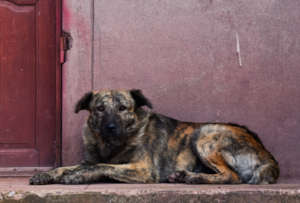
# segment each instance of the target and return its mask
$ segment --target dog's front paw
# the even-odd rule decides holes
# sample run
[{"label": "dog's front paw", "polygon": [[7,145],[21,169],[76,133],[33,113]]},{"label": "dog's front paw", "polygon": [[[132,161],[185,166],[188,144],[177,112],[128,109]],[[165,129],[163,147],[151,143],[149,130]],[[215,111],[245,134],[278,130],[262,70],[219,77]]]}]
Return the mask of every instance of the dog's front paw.
[{"label": "dog's front paw", "polygon": [[175,172],[170,175],[169,174],[168,181],[171,183],[184,183],[187,181],[185,180],[187,175],[185,171],[177,171]]},{"label": "dog's front paw", "polygon": [[38,173],[33,176],[29,179],[29,184],[34,185],[39,185],[52,184],[53,182],[53,177],[49,175],[49,174],[45,172],[40,172],[42,173]]}]

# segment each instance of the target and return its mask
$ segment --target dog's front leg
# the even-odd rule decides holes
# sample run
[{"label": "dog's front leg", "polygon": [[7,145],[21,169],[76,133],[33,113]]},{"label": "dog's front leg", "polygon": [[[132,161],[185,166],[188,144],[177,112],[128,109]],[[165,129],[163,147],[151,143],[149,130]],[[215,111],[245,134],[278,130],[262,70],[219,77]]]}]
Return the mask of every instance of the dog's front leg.
[{"label": "dog's front leg", "polygon": [[40,172],[36,174],[29,179],[29,183],[33,185],[38,185],[51,184],[60,183],[63,176],[67,175],[68,174],[73,173],[78,170],[83,166],[80,165],[75,165],[73,166],[61,167],[45,172]]},{"label": "dog's front leg", "polygon": [[131,183],[152,183],[156,182],[154,177],[151,175],[150,166],[143,161],[139,162],[130,164],[99,164],[87,166],[82,167],[72,171],[71,173],[67,173],[61,177],[60,183],[67,184],[81,184],[97,182],[101,182],[101,179],[105,178],[109,178],[117,181]]}]

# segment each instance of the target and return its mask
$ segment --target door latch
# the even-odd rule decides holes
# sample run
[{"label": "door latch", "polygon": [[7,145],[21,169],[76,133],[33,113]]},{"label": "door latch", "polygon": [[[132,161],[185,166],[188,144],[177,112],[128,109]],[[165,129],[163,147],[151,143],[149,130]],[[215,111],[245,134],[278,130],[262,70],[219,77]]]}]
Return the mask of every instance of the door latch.
[{"label": "door latch", "polygon": [[63,64],[66,62],[67,58],[67,52],[72,46],[72,38],[70,34],[64,31],[63,31],[61,36],[60,39],[60,63]]}]

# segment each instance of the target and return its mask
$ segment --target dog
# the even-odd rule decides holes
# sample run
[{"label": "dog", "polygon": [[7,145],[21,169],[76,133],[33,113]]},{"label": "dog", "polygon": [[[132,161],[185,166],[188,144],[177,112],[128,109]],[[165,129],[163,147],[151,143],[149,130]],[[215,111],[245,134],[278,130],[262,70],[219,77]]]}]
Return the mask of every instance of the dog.
[{"label": "dog", "polygon": [[76,114],[83,109],[89,111],[89,116],[83,128],[84,160],[80,165],[61,167],[34,175],[30,180],[30,184],[36,185],[43,184],[82,184],[102,182],[107,180],[128,183],[176,183],[199,184],[270,184],[275,183],[279,176],[279,167],[277,162],[271,154],[266,150],[258,136],[246,128],[235,124],[215,123],[201,123],[183,122],[151,111],[152,105],[140,90],[107,90],[86,93],[77,103],[75,109]]}]

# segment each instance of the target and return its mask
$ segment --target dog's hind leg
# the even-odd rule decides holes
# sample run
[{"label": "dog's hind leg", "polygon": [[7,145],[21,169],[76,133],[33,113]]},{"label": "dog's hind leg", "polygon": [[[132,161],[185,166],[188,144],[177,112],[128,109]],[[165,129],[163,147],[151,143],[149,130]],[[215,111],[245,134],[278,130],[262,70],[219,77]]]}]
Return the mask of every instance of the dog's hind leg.
[{"label": "dog's hind leg", "polygon": [[275,183],[279,175],[279,168],[276,161],[269,152],[264,149],[263,145],[250,134],[242,128],[238,128],[222,125],[207,125],[200,129],[195,133],[191,143],[191,146],[194,153],[202,162],[206,166],[213,170],[215,174],[194,173],[186,171],[180,171],[172,175],[170,178],[183,182],[192,183],[205,183],[222,184],[226,183],[231,184],[241,183],[258,184],[264,184]]},{"label": "dog's hind leg", "polygon": [[185,171],[177,171],[169,176],[169,182],[178,182],[192,184],[237,184],[241,183],[241,181],[237,173],[232,170],[228,167],[224,161],[221,156],[215,155],[217,156],[212,156],[207,159],[208,160],[206,165],[214,171],[215,171],[215,174],[199,173],[192,172],[184,170]]},{"label": "dog's hind leg", "polygon": [[233,171],[224,158],[222,153],[220,150],[220,142],[221,136],[219,132],[213,131],[209,133],[198,131],[194,136],[191,142],[191,146],[194,153],[201,161],[205,165],[216,173],[211,174],[203,173],[202,172],[198,173],[182,170],[177,171],[173,174],[169,176],[169,182],[181,182],[193,184],[238,184],[242,182],[238,174],[234,171]]}]

